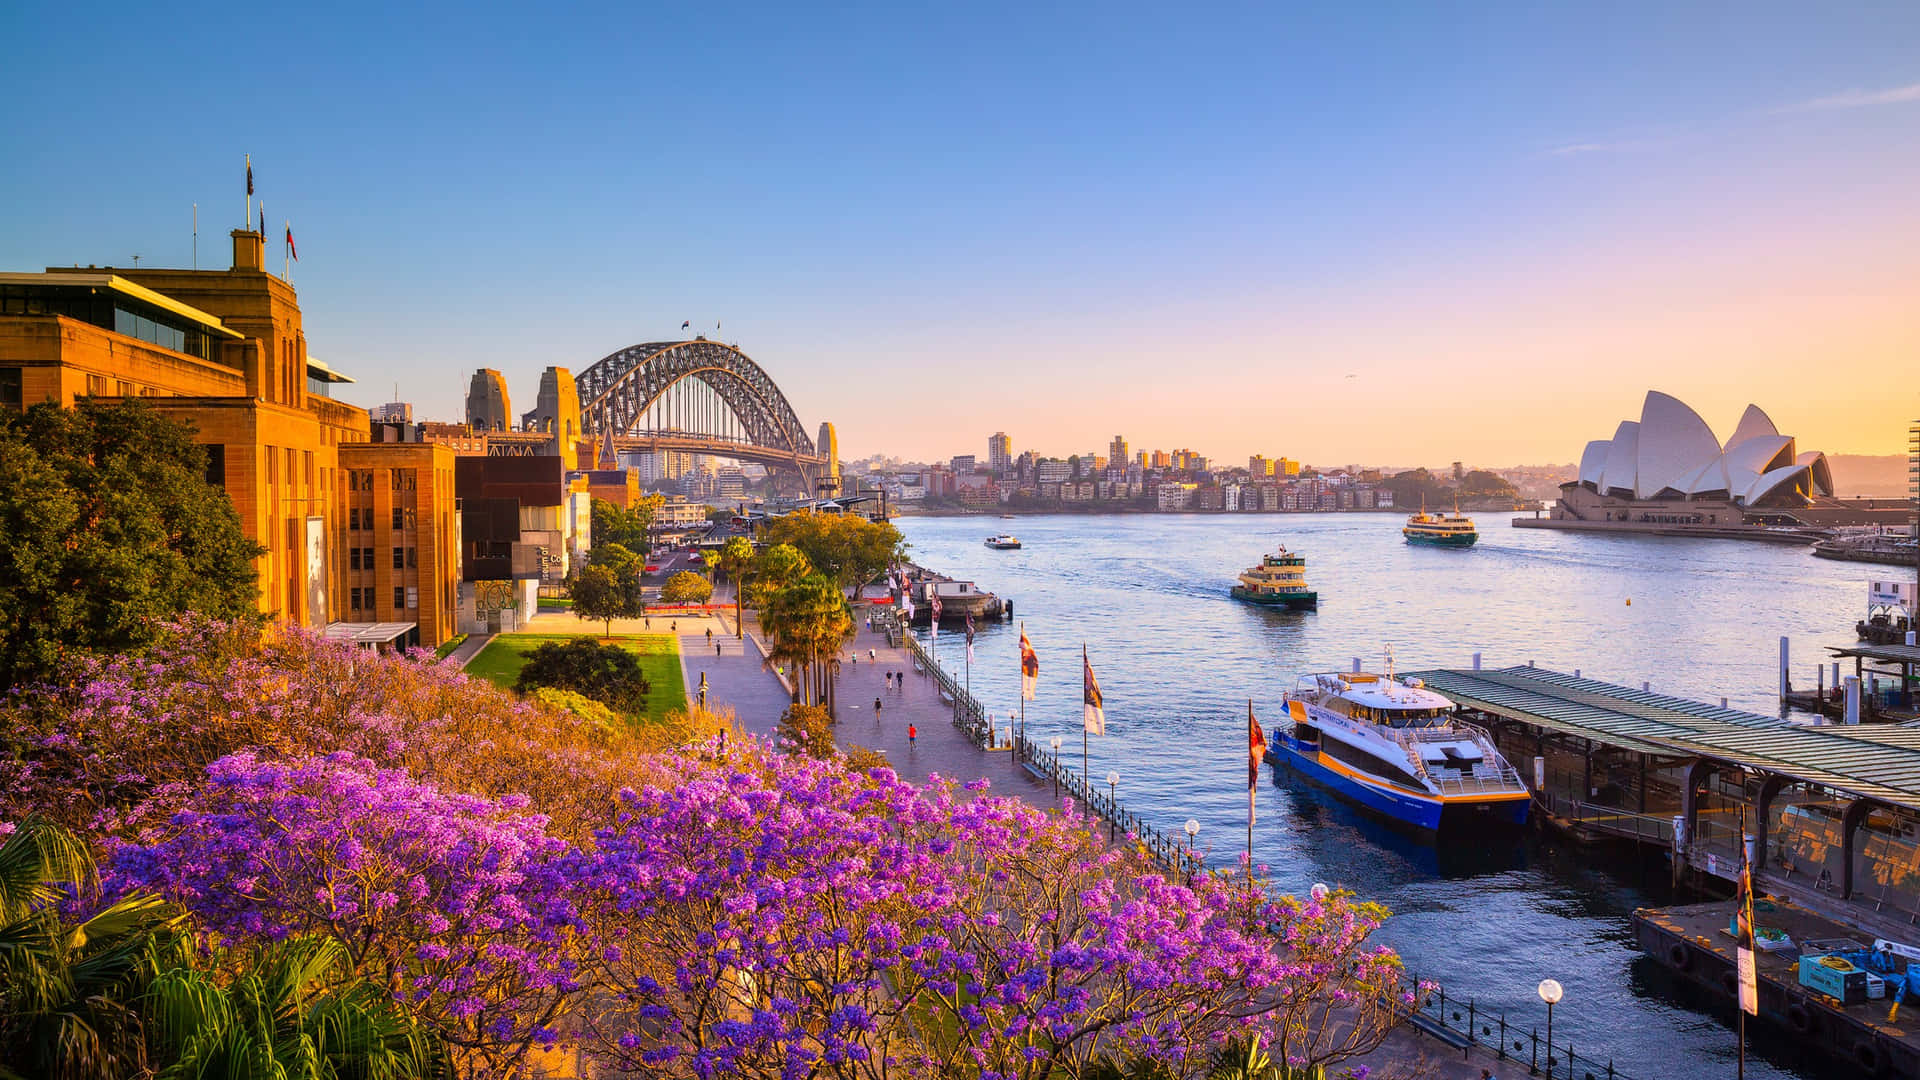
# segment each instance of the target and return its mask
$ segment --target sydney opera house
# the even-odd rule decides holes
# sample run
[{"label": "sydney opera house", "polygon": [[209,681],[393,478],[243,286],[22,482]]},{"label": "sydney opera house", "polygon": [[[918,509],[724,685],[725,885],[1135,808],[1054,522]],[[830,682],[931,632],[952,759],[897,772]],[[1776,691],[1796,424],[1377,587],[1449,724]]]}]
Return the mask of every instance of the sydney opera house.
[{"label": "sydney opera house", "polygon": [[1622,421],[1611,439],[1589,441],[1582,456],[1578,479],[1564,484],[1552,517],[1561,521],[1634,522],[1728,526],[1756,523],[1811,506],[1817,496],[1833,496],[1833,482],[1825,456],[1818,451],[1797,452],[1793,437],[1781,434],[1760,407],[1749,405],[1724,446],[1701,417],[1681,401],[1665,393],[1648,392],[1639,419]]}]

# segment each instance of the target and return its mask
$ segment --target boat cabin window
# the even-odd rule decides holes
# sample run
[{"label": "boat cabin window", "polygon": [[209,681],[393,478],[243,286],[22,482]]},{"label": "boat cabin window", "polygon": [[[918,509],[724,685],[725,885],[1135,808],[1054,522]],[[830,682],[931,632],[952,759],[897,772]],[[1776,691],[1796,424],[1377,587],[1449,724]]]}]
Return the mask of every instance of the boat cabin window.
[{"label": "boat cabin window", "polygon": [[1395,785],[1422,792],[1427,790],[1409,770],[1393,762],[1385,760],[1334,739],[1325,739],[1320,747],[1323,753],[1359,770],[1381,778]]}]

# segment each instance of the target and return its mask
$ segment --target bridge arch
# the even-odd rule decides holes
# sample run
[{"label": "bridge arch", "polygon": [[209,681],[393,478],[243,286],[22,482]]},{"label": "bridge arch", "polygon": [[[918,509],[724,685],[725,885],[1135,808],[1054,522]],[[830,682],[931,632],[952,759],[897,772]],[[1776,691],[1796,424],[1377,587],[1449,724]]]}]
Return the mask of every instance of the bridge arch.
[{"label": "bridge arch", "polygon": [[[642,435],[635,424],[674,386],[692,378],[709,387],[734,415],[757,453],[749,456],[777,458],[806,474],[820,464],[818,450],[786,398],[768,373],[739,349],[719,342],[697,339],[688,341],[647,343],[627,347],[589,366],[576,377],[584,432],[614,438]],[[727,446],[716,441],[713,453],[729,454]]]}]

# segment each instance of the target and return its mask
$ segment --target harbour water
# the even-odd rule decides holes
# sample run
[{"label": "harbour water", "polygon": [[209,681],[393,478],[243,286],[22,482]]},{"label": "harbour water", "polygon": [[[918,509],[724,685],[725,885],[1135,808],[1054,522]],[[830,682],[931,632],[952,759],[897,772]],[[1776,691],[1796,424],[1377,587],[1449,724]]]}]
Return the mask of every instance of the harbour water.
[{"label": "harbour water", "polygon": [[[1063,758],[1080,767],[1080,648],[1086,645],[1104,694],[1110,733],[1090,740],[1088,772],[1099,780],[1116,771],[1123,801],[1171,833],[1192,817],[1212,864],[1233,866],[1246,845],[1246,704],[1271,726],[1296,675],[1347,668],[1356,655],[1375,670],[1391,644],[1398,669],[1469,665],[1475,651],[1489,667],[1534,663],[1610,681],[1770,713],[1775,711],[1777,639],[1791,637],[1795,684],[1812,681],[1825,644],[1847,644],[1864,604],[1864,568],[1812,558],[1805,548],[1726,541],[1604,536],[1508,528],[1506,514],[1480,516],[1481,542],[1467,551],[1408,547],[1395,514],[1152,515],[911,518],[898,520],[916,561],[1012,598],[1043,664],[1037,700],[1026,705],[1026,727],[1038,744],[1058,733]],[[1662,863],[1531,835],[1512,843],[1446,851],[1382,825],[1270,768],[1263,770],[1252,855],[1283,889],[1303,891],[1317,881],[1349,888],[1394,910],[1382,936],[1421,974],[1518,1022],[1545,1024],[1535,986],[1550,976],[1567,988],[1555,1017],[1555,1037],[1640,1079],[1733,1073],[1732,1017],[1674,984],[1635,948],[1626,916],[1636,907],[1670,900]],[[1226,595],[1237,574],[1279,543],[1307,556],[1307,582],[1321,593],[1318,612],[1292,613],[1237,603]],[[1018,706],[1017,629],[980,625],[971,677],[974,695],[1002,720]],[[1828,1066],[1799,1058],[1786,1037],[1750,1032],[1749,1076],[1817,1078]],[[943,666],[962,671],[962,635],[948,631],[935,644]],[[1021,536],[1021,551],[988,550],[984,536],[1006,530]]]}]

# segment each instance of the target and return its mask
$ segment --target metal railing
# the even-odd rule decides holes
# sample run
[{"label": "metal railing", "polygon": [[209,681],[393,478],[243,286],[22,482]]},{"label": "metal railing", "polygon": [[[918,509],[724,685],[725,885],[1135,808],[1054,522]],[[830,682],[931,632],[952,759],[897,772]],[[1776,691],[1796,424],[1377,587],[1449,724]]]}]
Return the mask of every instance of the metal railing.
[{"label": "metal railing", "polygon": [[1570,1040],[1563,1041],[1557,1036],[1550,1042],[1541,1034],[1539,1018],[1530,1016],[1519,1022],[1511,1021],[1505,1011],[1479,1007],[1473,999],[1449,999],[1443,987],[1435,982],[1408,1019],[1419,1028],[1461,1050],[1465,1059],[1470,1059],[1475,1051],[1526,1064],[1530,1074],[1581,1080],[1635,1080],[1632,1076],[1616,1068],[1611,1059],[1604,1060],[1579,1054]]},{"label": "metal railing", "polygon": [[1534,791],[1533,796],[1536,804],[1562,820],[1616,836],[1672,847],[1674,834],[1672,814],[1642,814],[1618,808],[1594,804],[1546,791]]},{"label": "metal railing", "polygon": [[[1017,760],[1074,797],[1087,812],[1109,824],[1109,841],[1117,843],[1123,831],[1141,852],[1156,860],[1169,874],[1188,877],[1204,871],[1204,860],[1189,844],[1185,846],[1122,806],[1110,784],[1105,792],[1063,763],[1057,753],[1034,743],[1023,735],[1013,735],[1011,727],[1002,730],[989,720],[982,706],[953,675],[938,664],[916,636],[908,632],[902,640],[907,650],[934,680],[944,695],[953,702],[953,722],[979,748],[995,748],[1009,744]],[[1004,730],[1009,742],[999,742]]]}]

